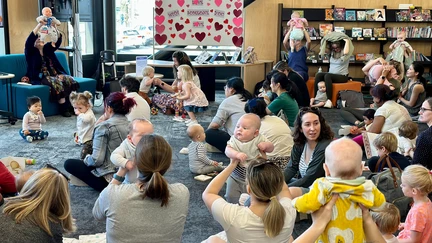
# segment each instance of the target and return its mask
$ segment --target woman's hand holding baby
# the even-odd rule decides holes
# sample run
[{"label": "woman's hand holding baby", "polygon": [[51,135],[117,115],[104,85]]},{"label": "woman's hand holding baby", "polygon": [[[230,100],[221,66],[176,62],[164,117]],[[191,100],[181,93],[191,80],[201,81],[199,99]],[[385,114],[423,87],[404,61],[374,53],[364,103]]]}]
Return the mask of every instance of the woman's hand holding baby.
[{"label": "woman's hand holding baby", "polygon": [[238,152],[236,156],[236,160],[237,159],[241,162],[245,162],[247,160],[247,156],[246,154],[242,152]]},{"label": "woman's hand holding baby", "polygon": [[133,170],[135,167],[135,163],[133,162],[134,161],[128,160],[125,166],[125,168],[129,171]]}]

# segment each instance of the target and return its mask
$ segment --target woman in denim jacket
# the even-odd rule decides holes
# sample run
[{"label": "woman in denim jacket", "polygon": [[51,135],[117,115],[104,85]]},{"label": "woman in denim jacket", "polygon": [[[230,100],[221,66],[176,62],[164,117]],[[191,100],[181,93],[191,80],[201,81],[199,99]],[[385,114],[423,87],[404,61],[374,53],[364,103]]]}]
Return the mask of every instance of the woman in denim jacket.
[{"label": "woman in denim jacket", "polygon": [[109,181],[112,179],[112,175],[116,172],[114,164],[111,163],[110,156],[113,150],[117,148],[126,137],[129,132],[129,123],[125,115],[128,114],[131,108],[137,104],[133,98],[127,98],[122,92],[113,92],[105,99],[105,112],[97,121],[93,136],[93,149],[92,153],[87,155],[84,160],[73,159],[69,159],[65,161],[64,167],[71,175],[76,177],[98,191],[102,191],[107,186]]}]

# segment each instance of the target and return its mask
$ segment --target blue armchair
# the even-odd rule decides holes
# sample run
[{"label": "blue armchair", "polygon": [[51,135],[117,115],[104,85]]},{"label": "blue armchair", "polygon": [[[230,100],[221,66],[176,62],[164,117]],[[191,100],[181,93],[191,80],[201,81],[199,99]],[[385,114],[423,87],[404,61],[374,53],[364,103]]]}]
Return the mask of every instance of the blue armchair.
[{"label": "blue armchair", "polygon": [[[15,78],[12,79],[12,92],[13,100],[11,100],[14,110],[14,116],[21,119],[28,110],[26,102],[26,98],[30,96],[37,96],[41,98],[44,114],[46,116],[51,116],[59,114],[59,106],[57,102],[50,102],[49,97],[49,87],[44,85],[21,85],[17,84],[26,73],[26,69],[27,65],[24,54],[12,54],[0,56],[0,71],[15,74]],[[89,91],[95,96],[96,86],[96,80],[91,78],[81,78],[73,77],[80,85],[78,92]],[[0,84],[0,106],[0,110],[7,110],[7,102],[6,98],[8,90],[5,81]],[[61,52],[56,52],[56,55],[59,61],[66,71],[70,76],[70,71],[65,53]],[[11,96],[9,93],[9,100]]]}]

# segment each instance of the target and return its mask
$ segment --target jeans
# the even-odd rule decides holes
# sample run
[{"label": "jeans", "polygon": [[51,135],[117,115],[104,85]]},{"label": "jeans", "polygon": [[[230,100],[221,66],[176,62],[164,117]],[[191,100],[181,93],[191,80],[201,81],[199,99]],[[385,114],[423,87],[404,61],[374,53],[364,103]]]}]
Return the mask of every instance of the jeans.
[{"label": "jeans", "polygon": [[324,72],[321,72],[316,74],[315,79],[314,89],[315,95],[316,96],[318,89],[318,83],[322,81],[324,81],[326,86],[326,90],[327,98],[331,100],[332,94],[332,84],[335,83],[346,83],[348,80],[348,76]]},{"label": "jeans", "polygon": [[230,176],[227,181],[225,199],[226,197],[227,202],[237,204],[239,201],[240,195],[243,193],[247,193],[246,187],[246,183],[239,180],[235,179],[231,176]]},{"label": "jeans", "polygon": [[20,129],[19,133],[22,138],[25,139],[26,139],[27,136],[31,136],[33,139],[34,140],[42,140],[48,137],[49,133],[47,131],[39,130],[29,130],[30,134],[24,135],[24,133],[22,129]]},{"label": "jeans", "polygon": [[91,171],[95,168],[94,167],[90,167],[85,164],[82,160],[74,159],[69,159],[65,161],[64,166],[65,170],[74,176],[78,178],[87,184],[94,189],[100,192],[106,187],[108,186],[108,183],[103,176],[99,177],[94,176]]}]

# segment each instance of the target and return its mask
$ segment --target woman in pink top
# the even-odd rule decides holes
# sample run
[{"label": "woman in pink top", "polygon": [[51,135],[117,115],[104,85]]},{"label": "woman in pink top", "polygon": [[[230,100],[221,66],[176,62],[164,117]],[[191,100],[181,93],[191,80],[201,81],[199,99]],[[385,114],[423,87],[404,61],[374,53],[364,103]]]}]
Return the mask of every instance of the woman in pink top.
[{"label": "woman in pink top", "polygon": [[393,90],[400,90],[400,86],[404,71],[403,65],[399,62],[392,60],[389,62],[385,61],[382,57],[369,61],[363,68],[362,70],[369,79],[372,85],[379,84],[384,84],[388,86]]}]

